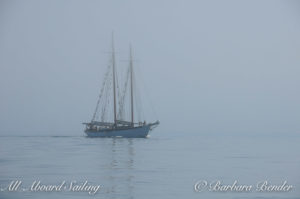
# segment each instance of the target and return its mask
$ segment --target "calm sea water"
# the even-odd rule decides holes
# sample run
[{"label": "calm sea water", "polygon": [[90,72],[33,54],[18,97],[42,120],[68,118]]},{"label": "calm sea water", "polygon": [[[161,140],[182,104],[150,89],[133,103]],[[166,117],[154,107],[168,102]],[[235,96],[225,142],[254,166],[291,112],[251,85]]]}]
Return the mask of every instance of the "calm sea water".
[{"label": "calm sea water", "polygon": [[[145,139],[103,138],[88,138],[84,136],[0,136],[0,180],[1,188],[5,188],[12,180],[22,180],[22,187],[28,188],[36,180],[40,180],[42,184],[60,184],[63,180],[68,184],[75,180],[78,186],[87,180],[90,185],[101,185],[100,190],[94,195],[90,195],[86,192],[73,192],[69,191],[53,192],[42,192],[20,191],[16,192],[0,191],[0,198],[82,198],[135,198],[139,199],[168,198],[281,198],[300,198],[300,136],[294,135],[274,135],[268,134],[251,136],[235,135],[204,135],[200,133],[163,133],[156,129],[150,138]],[[237,179],[238,184],[253,185],[260,181],[266,180],[271,184],[280,184],[286,180],[289,185],[293,185],[293,189],[288,192],[275,192],[261,193],[256,191],[239,193],[235,192],[212,192],[205,190],[199,193],[194,191],[194,184],[201,179],[210,182],[218,179],[224,184],[230,185]]]}]

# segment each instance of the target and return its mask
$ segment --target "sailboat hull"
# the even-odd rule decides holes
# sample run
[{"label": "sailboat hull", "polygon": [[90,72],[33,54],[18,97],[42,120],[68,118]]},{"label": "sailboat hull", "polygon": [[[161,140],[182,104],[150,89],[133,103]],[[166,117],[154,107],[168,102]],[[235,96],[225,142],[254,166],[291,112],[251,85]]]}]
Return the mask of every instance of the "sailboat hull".
[{"label": "sailboat hull", "polygon": [[146,138],[150,130],[150,125],[145,125],[143,126],[135,127],[127,129],[105,130],[107,131],[96,131],[86,130],[85,133],[86,133],[88,137],[116,137],[135,138]]}]

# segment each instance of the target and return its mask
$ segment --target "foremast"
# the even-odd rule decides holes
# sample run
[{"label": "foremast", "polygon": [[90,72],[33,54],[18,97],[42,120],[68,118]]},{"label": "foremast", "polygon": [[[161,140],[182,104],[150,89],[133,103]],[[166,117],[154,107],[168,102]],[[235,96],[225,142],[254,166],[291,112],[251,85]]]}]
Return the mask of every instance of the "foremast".
[{"label": "foremast", "polygon": [[114,36],[112,32],[112,61],[113,77],[113,91],[114,105],[113,110],[114,108],[114,123],[115,127],[117,126],[117,122],[116,107],[116,84],[115,79],[116,79],[115,75],[116,77],[115,70],[115,56],[114,41]]},{"label": "foremast", "polygon": [[131,93],[131,125],[134,126],[134,110],[133,95],[133,64],[132,53],[132,49],[130,44],[130,77]]}]

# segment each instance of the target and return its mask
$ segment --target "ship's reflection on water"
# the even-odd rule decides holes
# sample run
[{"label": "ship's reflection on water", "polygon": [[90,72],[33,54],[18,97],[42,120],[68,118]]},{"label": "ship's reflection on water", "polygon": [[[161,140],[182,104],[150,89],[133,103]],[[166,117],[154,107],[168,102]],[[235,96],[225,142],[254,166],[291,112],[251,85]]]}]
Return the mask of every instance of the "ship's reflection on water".
[{"label": "ship's reflection on water", "polygon": [[108,178],[107,187],[103,189],[109,197],[113,199],[122,197],[123,198],[134,199],[134,173],[135,151],[133,138],[112,138],[111,141],[110,167],[108,174],[107,172]]}]

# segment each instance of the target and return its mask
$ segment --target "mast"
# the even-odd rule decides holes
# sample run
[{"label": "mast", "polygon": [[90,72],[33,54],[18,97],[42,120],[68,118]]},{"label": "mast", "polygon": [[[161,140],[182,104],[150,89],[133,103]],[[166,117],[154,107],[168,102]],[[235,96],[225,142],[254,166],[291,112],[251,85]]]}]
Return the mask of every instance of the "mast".
[{"label": "mast", "polygon": [[116,88],[115,77],[116,79],[115,74],[115,56],[114,41],[114,35],[112,32],[112,60],[113,76],[113,89],[114,105],[114,123],[116,127],[117,125],[116,109]]},{"label": "mast", "polygon": [[132,53],[132,49],[130,44],[130,76],[131,92],[131,122],[133,127],[134,125],[134,112],[133,97],[133,66]]}]

